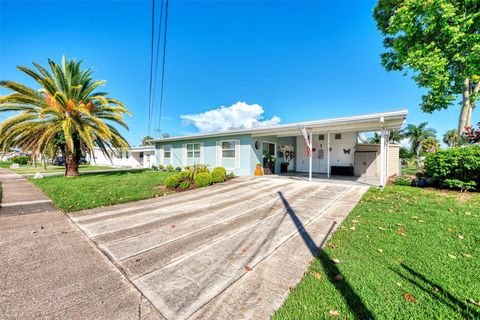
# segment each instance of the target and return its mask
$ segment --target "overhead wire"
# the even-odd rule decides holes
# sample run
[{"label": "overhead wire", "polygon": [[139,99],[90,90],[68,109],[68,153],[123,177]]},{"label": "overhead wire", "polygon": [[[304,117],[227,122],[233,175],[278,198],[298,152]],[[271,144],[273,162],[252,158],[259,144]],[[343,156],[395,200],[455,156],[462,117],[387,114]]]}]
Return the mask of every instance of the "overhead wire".
[{"label": "overhead wire", "polygon": [[157,83],[158,61],[161,42],[161,38],[162,24],[163,16],[164,0],[161,0],[160,18],[158,26],[157,39],[156,53],[154,73],[152,100],[151,104],[152,106],[152,119],[154,115],[154,110],[156,93]]},{"label": "overhead wire", "polygon": [[152,25],[151,32],[151,40],[150,61],[150,70],[149,89],[148,110],[148,116],[147,123],[148,123],[147,127],[148,135],[150,135],[151,124],[153,107],[152,104],[152,86],[153,76],[152,78],[153,70],[153,56],[154,46],[155,18],[155,0],[152,0],[152,4],[151,25]]},{"label": "overhead wire", "polygon": [[169,0],[166,0],[165,11],[165,18],[163,46],[163,57],[162,64],[161,81],[160,102],[159,112],[158,129],[159,134],[161,131],[161,121],[163,105],[164,86],[165,74],[166,50],[167,40],[167,36],[168,16],[168,12]]}]

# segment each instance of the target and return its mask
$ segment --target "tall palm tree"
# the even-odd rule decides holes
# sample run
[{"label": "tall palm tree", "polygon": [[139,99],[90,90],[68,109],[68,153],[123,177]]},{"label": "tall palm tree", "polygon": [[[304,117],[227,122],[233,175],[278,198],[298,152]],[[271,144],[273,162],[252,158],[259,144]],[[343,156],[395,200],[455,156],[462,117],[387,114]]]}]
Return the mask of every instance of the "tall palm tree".
[{"label": "tall palm tree", "polygon": [[446,132],[443,137],[443,142],[449,146],[447,147],[455,147],[459,145],[459,138],[457,129],[451,129]]},{"label": "tall palm tree", "polygon": [[[392,130],[389,135],[389,142],[394,143],[400,143],[401,139],[403,139],[404,138],[404,134],[402,130]],[[380,144],[381,141],[381,137],[379,133],[375,132],[373,137],[372,137],[368,140],[370,144]]]},{"label": "tall palm tree", "polygon": [[436,130],[432,128],[427,128],[428,122],[424,122],[416,126],[413,124],[408,124],[404,131],[405,137],[409,138],[410,143],[412,152],[418,157],[420,153],[422,142],[426,139],[430,137],[435,137],[436,133]]},{"label": "tall palm tree", "polygon": [[103,85],[105,81],[94,81],[91,69],[81,70],[81,61],[69,60],[64,56],[60,65],[49,59],[49,70],[37,63],[33,62],[35,69],[19,66],[18,69],[32,78],[40,85],[40,89],[36,90],[16,82],[10,81],[0,81],[0,86],[13,91],[13,93],[0,97],[0,112],[11,111],[20,113],[0,123],[0,149],[6,149],[12,147],[17,147],[35,154],[48,155],[53,158],[60,150],[65,159],[65,176],[78,176],[78,163],[82,154],[88,153],[92,155],[93,147],[97,146],[108,156],[108,151],[124,149],[129,147],[128,143],[112,124],[117,124],[128,130],[128,126],[123,119],[124,114],[130,114],[122,102],[108,96],[108,92],[98,92],[94,90]]},{"label": "tall palm tree", "polygon": [[422,150],[426,153],[431,153],[436,151],[440,148],[440,144],[438,139],[434,137],[429,137],[422,141],[422,147],[421,145]]}]

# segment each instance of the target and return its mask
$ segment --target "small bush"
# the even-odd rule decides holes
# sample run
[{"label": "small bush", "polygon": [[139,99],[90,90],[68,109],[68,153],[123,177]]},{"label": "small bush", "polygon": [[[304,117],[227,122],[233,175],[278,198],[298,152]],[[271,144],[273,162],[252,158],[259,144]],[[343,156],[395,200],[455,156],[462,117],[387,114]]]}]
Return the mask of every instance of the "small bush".
[{"label": "small bush", "polygon": [[186,171],[182,171],[178,174],[180,179],[182,180],[189,179],[190,177],[190,172]]},{"label": "small bush", "polygon": [[217,183],[224,182],[226,177],[226,174],[221,170],[214,169],[211,174],[213,183]]},{"label": "small bush", "polygon": [[214,171],[218,171],[222,172],[226,177],[227,173],[227,172],[225,168],[220,166],[219,167],[215,167],[212,172]]},{"label": "small bush", "polygon": [[469,146],[467,147],[459,147],[442,150],[429,154],[425,160],[425,173],[429,176],[433,178],[435,182],[442,187],[452,188],[464,190],[467,189],[471,190],[475,189],[480,190],[480,146]]},{"label": "small bush", "polygon": [[175,170],[177,172],[181,172],[182,168],[181,170],[181,167],[176,167]]},{"label": "small bush", "polygon": [[153,165],[151,167],[152,172],[153,171],[158,171],[159,170],[157,166]]},{"label": "small bush", "polygon": [[184,190],[189,188],[190,186],[190,182],[188,181],[184,181],[180,183],[179,187]]},{"label": "small bush", "polygon": [[235,178],[235,174],[232,172],[230,173],[226,176],[230,179],[231,179]]},{"label": "small bush", "polygon": [[196,187],[204,187],[210,185],[212,182],[212,176],[210,173],[206,172],[201,172],[197,174],[196,174],[194,178],[194,182]]},{"label": "small bush", "polygon": [[179,175],[175,174],[165,179],[165,186],[168,188],[172,189],[177,187],[180,183],[180,179]]},{"label": "small bush", "polygon": [[165,168],[164,165],[160,165],[158,166],[159,170],[163,170]]},{"label": "small bush", "polygon": [[169,172],[173,172],[174,171],[174,167],[172,165],[168,165],[166,168],[166,171]]},{"label": "small bush", "polygon": [[13,163],[15,163],[21,165],[26,165],[28,162],[29,158],[26,156],[17,156],[11,159],[12,164]]},{"label": "small bush", "polygon": [[406,176],[396,176],[393,182],[394,185],[403,186],[412,186],[414,183],[414,179],[410,177]]}]

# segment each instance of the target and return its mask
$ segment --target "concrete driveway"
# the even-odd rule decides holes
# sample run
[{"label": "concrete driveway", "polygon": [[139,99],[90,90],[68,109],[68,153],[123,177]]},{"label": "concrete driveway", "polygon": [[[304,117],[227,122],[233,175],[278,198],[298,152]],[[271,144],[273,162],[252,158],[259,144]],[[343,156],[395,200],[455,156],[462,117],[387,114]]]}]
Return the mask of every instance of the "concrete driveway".
[{"label": "concrete driveway", "polygon": [[238,178],[226,183],[160,198],[104,208],[100,208],[69,214],[72,220],[110,259],[159,311],[166,319],[204,318],[211,319],[268,318],[279,307],[291,288],[300,280],[315,252],[355,205],[367,188],[362,186],[321,183],[265,178]]}]

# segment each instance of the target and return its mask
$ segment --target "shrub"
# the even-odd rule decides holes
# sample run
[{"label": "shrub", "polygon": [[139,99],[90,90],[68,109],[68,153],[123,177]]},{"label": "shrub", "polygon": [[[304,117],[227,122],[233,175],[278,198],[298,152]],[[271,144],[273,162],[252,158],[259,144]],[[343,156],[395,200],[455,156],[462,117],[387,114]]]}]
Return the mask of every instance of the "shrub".
[{"label": "shrub", "polygon": [[232,172],[227,175],[229,179],[235,178],[235,174]]},{"label": "shrub", "polygon": [[173,172],[174,171],[174,167],[172,165],[168,165],[166,168],[167,172]]},{"label": "shrub", "polygon": [[190,182],[188,181],[184,181],[180,183],[179,187],[184,190],[189,188],[190,186]]},{"label": "shrub", "polygon": [[212,178],[212,182],[215,183],[224,182],[225,180],[226,174],[221,170],[214,169],[211,174]]},{"label": "shrub", "polygon": [[414,179],[410,177],[406,176],[396,176],[393,182],[394,185],[405,186],[412,186],[414,183]]},{"label": "shrub", "polygon": [[29,158],[26,156],[17,156],[11,159],[12,163],[20,164],[21,165],[26,165],[28,162]]},{"label": "shrub", "polygon": [[165,168],[164,165],[160,165],[158,166],[159,170],[163,170]]},{"label": "shrub", "polygon": [[181,172],[182,168],[181,170],[181,167],[176,167],[175,170],[177,172]]},{"label": "shrub", "polygon": [[152,165],[151,168],[152,171],[158,171],[158,167],[154,165]]},{"label": "shrub", "polygon": [[204,187],[210,185],[212,182],[212,176],[210,173],[206,172],[201,172],[197,174],[196,174],[194,178],[194,180],[195,186],[200,187]]},{"label": "shrub", "polygon": [[444,150],[440,150],[434,153],[429,154],[425,160],[425,171],[427,175],[433,178],[435,182],[442,187],[454,188],[463,190],[468,189],[472,190],[475,189],[480,190],[480,146],[471,146],[467,147],[461,147],[451,148]]},{"label": "shrub", "polygon": [[190,172],[186,171],[182,171],[178,174],[180,179],[182,180],[189,179],[190,177]]},{"label": "shrub", "polygon": [[219,167],[215,167],[212,172],[215,171],[219,171],[223,173],[225,175],[227,175],[227,172],[225,168],[220,166]]},{"label": "shrub", "polygon": [[180,179],[179,175],[175,174],[165,179],[165,186],[168,188],[172,189],[176,187],[180,184]]}]

